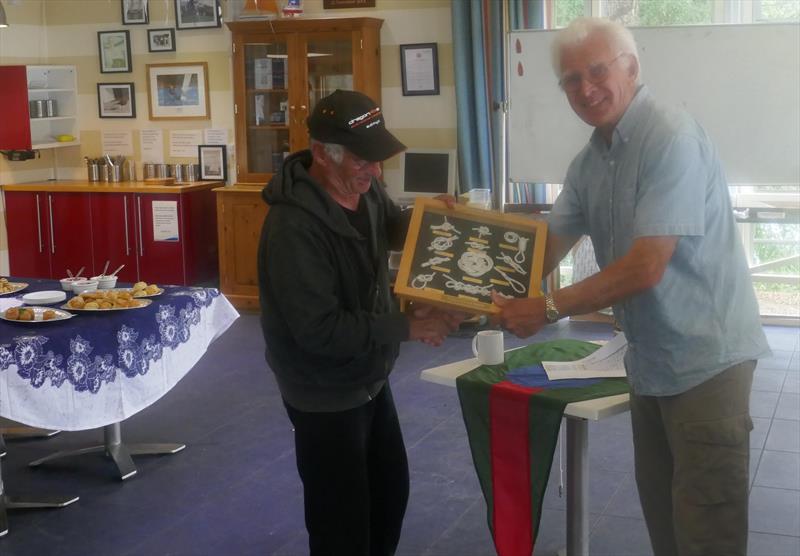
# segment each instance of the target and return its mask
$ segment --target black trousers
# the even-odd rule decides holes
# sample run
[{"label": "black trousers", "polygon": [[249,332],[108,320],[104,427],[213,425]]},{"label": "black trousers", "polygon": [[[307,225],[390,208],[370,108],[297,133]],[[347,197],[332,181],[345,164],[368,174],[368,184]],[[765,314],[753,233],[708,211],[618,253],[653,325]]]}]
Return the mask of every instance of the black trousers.
[{"label": "black trousers", "polygon": [[408,464],[401,430],[388,382],[377,396],[365,405],[341,412],[305,412],[297,410],[285,403],[289,417],[295,428],[297,466],[304,488],[305,516],[311,556],[391,556],[397,547],[409,494],[409,479]]}]

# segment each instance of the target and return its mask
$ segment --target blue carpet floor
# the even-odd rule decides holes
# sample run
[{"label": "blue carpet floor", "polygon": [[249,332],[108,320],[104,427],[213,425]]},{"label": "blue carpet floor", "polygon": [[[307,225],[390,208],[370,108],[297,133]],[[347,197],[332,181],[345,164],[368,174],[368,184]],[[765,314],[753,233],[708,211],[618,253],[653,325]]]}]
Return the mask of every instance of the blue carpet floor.
[{"label": "blue carpet floor", "polygon": [[[191,556],[220,555],[301,556],[307,553],[300,483],[295,470],[292,432],[271,374],[263,363],[263,344],[257,316],[244,314],[175,388],[157,403],[122,424],[124,442],[185,442],[187,449],[175,455],[135,457],[139,475],[125,482],[119,481],[110,460],[96,454],[67,459],[33,470],[26,463],[58,450],[78,448],[102,442],[102,430],[60,434],[52,438],[9,441],[3,469],[8,494],[78,494],[81,500],[67,508],[52,510],[17,510],[9,513],[10,531],[0,542],[1,556]],[[438,349],[415,343],[405,344],[391,381],[408,450],[411,473],[411,495],[398,554],[402,556],[489,556],[495,553],[487,527],[485,506],[472,464],[455,389],[420,381],[419,370],[470,356],[470,338],[450,338]],[[752,438],[750,556],[797,556],[800,552],[800,359],[797,328],[766,327],[775,356],[758,364],[752,398],[755,427]],[[651,553],[632,474],[632,450],[629,415],[625,414],[590,424],[590,550],[593,555],[647,555]],[[565,543],[565,499],[558,496],[559,462],[555,459],[535,555],[554,555]],[[557,338],[606,339],[612,334],[608,325],[564,322],[546,329],[537,339]],[[506,348],[522,343],[507,336]]]}]

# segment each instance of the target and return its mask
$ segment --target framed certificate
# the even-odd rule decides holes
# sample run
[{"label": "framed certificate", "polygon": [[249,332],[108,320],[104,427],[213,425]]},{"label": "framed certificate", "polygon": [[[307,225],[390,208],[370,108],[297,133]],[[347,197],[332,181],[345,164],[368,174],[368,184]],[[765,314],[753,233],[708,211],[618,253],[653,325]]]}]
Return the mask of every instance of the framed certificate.
[{"label": "framed certificate", "polygon": [[438,56],[437,43],[423,43],[415,44],[400,45],[402,84],[403,96],[432,95],[439,95]]}]

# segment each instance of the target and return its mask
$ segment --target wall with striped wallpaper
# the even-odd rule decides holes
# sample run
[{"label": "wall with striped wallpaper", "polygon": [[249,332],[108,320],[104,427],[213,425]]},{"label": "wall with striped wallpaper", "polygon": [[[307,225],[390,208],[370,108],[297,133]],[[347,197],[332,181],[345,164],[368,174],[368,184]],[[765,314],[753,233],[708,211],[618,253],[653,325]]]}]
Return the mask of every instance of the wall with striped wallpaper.
[{"label": "wall with striped wallpaper", "polygon": [[[212,29],[176,30],[177,52],[148,53],[146,28],[175,27],[174,0],[149,0],[150,24],[122,26],[120,0],[3,0],[10,26],[0,31],[0,64],[69,64],[78,68],[79,110],[81,146],[42,150],[41,157],[30,161],[12,163],[0,157],[0,183],[18,183],[52,178],[81,179],[85,177],[84,156],[99,156],[101,152],[101,131],[129,130],[133,132],[134,158],[139,159],[139,131],[143,129],[164,129],[165,161],[175,163],[192,161],[188,159],[170,158],[168,150],[168,131],[222,127],[228,130],[229,142],[234,139],[230,42],[231,38],[227,26]],[[390,128],[408,147],[456,148],[456,122],[451,29],[451,0],[376,0],[376,8],[324,10],[322,0],[304,0],[304,17],[333,17],[366,16],[384,19],[381,36],[382,105]],[[182,122],[170,121],[150,121],[148,117],[145,66],[150,63],[204,61],[208,62],[211,109],[211,120]],[[438,96],[406,97],[402,96],[399,44],[438,42],[440,91]],[[124,74],[100,74],[96,31],[123,30],[130,31],[134,71]],[[98,118],[96,86],[97,82],[135,82],[137,119],[111,120]],[[0,212],[0,275],[8,273],[4,212]],[[399,185],[399,156],[384,163],[386,182]],[[240,8],[242,0],[221,0],[226,21]]]}]

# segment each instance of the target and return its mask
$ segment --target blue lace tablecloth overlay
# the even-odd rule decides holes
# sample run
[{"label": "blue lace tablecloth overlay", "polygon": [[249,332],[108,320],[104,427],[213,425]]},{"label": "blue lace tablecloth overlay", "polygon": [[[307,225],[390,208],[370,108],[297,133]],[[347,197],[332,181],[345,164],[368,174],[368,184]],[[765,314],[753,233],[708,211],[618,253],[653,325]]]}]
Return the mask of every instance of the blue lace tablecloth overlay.
[{"label": "blue lace tablecloth overlay", "polygon": [[[0,322],[0,415],[36,427],[69,430],[81,430],[100,427],[121,421],[151,404],[167,392],[193,367],[213,340],[224,332],[238,316],[237,310],[215,288],[166,286],[162,295],[151,298],[152,304],[145,308],[114,311],[84,311],[69,320],[39,324]],[[23,292],[60,289],[58,281],[26,280],[31,286]],[[5,298],[4,307],[13,302]]]}]

